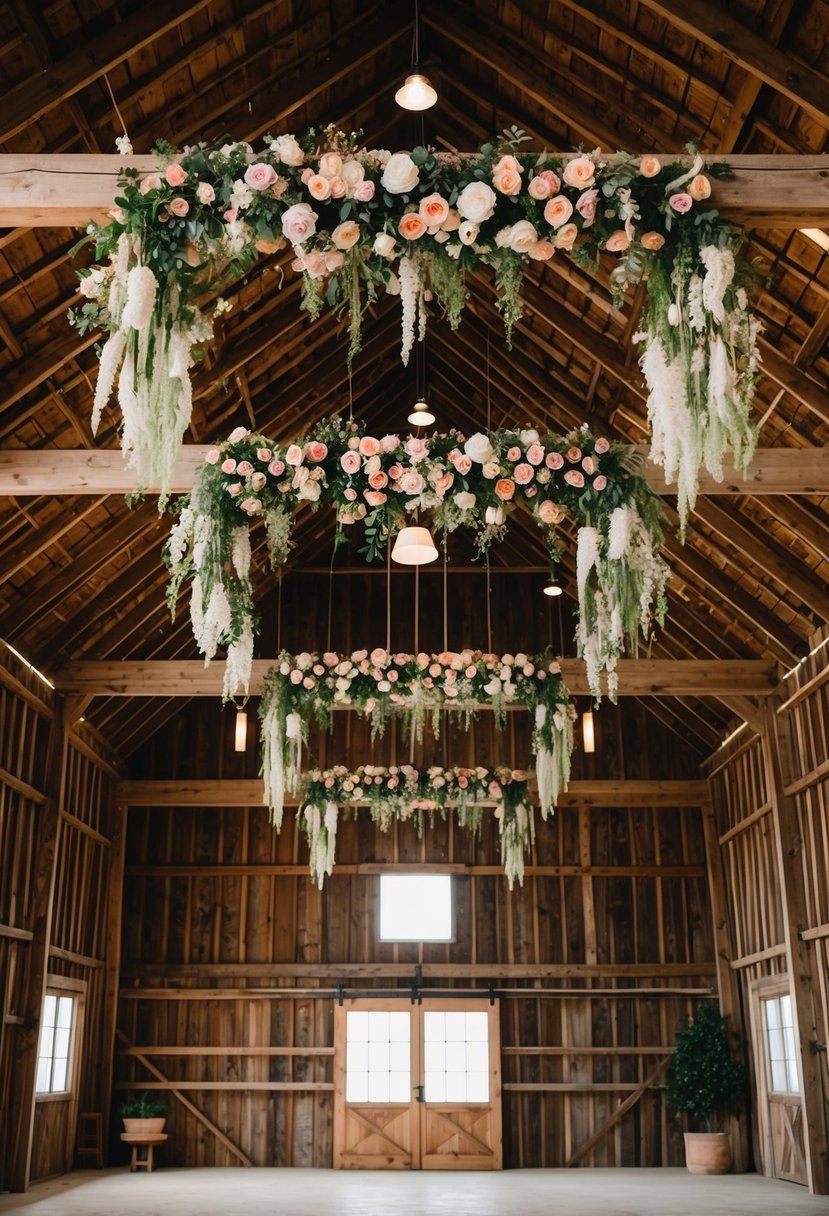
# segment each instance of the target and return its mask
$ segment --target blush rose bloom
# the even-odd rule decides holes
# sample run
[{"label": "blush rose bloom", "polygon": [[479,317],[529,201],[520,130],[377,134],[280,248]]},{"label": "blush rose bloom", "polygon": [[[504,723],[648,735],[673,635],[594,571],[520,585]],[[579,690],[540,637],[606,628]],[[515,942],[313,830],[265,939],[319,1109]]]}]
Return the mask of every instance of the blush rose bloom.
[{"label": "blush rose bloom", "polygon": [[447,232],[456,231],[460,225],[461,219],[460,214],[456,208],[450,208],[447,216],[442,225],[442,229]]},{"label": "blush rose bloom", "polygon": [[165,178],[169,185],[175,188],[180,187],[187,179],[187,174],[181,166],[177,163],[173,163],[168,166],[165,172]]},{"label": "blush rose bloom", "polygon": [[199,202],[205,205],[215,201],[215,192],[213,187],[209,182],[200,181],[197,186],[196,194]]},{"label": "blush rose bloom", "polygon": [[339,199],[345,197],[347,190],[346,184],[341,177],[337,176],[330,179],[331,197],[335,199]]},{"label": "blush rose bloom", "polygon": [[368,180],[363,180],[354,190],[354,197],[357,202],[368,202],[372,200],[375,194],[375,182]]},{"label": "blush rose bloom", "polygon": [[564,475],[564,481],[574,487],[579,488],[584,486],[584,477],[582,473],[577,470],[568,470]]},{"label": "blush rose bloom", "polygon": [[503,501],[508,501],[513,498],[515,491],[515,484],[511,479],[505,478],[501,478],[496,482],[495,489],[496,495]]},{"label": "blush rose bloom", "polygon": [[258,190],[266,189],[275,183],[277,175],[272,166],[264,162],[258,162],[248,166],[244,175],[244,182],[253,189]]},{"label": "blush rose bloom", "polygon": [[652,251],[657,251],[663,247],[665,243],[665,238],[662,234],[655,231],[650,231],[641,235],[640,240],[641,245],[646,249]]},{"label": "blush rose bloom", "polygon": [[139,187],[140,193],[145,194],[150,190],[160,188],[161,184],[161,177],[157,174],[149,174],[142,179]]},{"label": "blush rose bloom", "polygon": [[539,443],[532,443],[527,449],[526,454],[526,458],[529,463],[534,466],[540,465],[544,458],[544,447]]},{"label": "blush rose bloom", "polygon": [[491,217],[494,212],[496,204],[496,194],[489,185],[479,180],[466,185],[457,199],[457,209],[461,217],[474,223],[480,224]]},{"label": "blush rose bloom", "polygon": [[320,158],[318,172],[322,177],[331,178],[341,176],[343,165],[342,157],[337,152],[326,152]]},{"label": "blush rose bloom", "polygon": [[286,464],[290,466],[296,467],[302,464],[304,456],[302,449],[296,444],[291,444],[286,451],[285,458]]},{"label": "blush rose bloom", "polygon": [[583,220],[585,228],[592,226],[595,219],[596,210],[598,199],[598,191],[595,189],[589,189],[582,193],[576,203],[576,210]]},{"label": "blush rose bloom", "polygon": [[464,476],[470,471],[473,463],[469,456],[461,453],[452,463],[459,475]]},{"label": "blush rose bloom", "polygon": [[404,239],[411,240],[416,240],[421,238],[425,234],[427,227],[423,220],[418,212],[410,212],[403,216],[399,222],[398,227],[398,232]]},{"label": "blush rose bloom", "polygon": [[344,496],[348,502],[352,502],[357,499],[357,494],[356,490],[349,486],[344,491]]},{"label": "blush rose bloom", "polygon": [[676,212],[681,214],[686,213],[691,209],[693,202],[691,195],[685,192],[680,192],[669,197],[669,204]]},{"label": "blush rose bloom", "polygon": [[529,220],[520,220],[512,226],[509,242],[509,247],[514,251],[520,253],[527,253],[538,240],[538,235],[535,228]]},{"label": "blush rose bloom", "polygon": [[554,228],[559,228],[569,220],[573,212],[572,202],[564,196],[557,196],[548,201],[544,210],[544,220]]},{"label": "blush rose bloom", "polygon": [[295,167],[303,163],[304,153],[298,142],[293,135],[286,134],[279,137],[271,143],[270,150],[285,164]]},{"label": "blush rose bloom", "polygon": [[237,466],[237,473],[242,476],[247,476],[253,472],[253,466],[248,460],[241,460]]},{"label": "blush rose bloom", "polygon": [[594,490],[601,491],[605,489],[607,485],[607,480],[606,476],[600,474],[599,476],[595,477],[592,484]]},{"label": "blush rose bloom", "polygon": [[[522,181],[520,173],[510,168],[497,169],[493,173],[493,185],[498,192],[507,196],[514,196],[520,193],[521,189]],[[504,160],[513,158],[503,158]]]},{"label": "blush rose bloom", "polygon": [[301,244],[315,234],[318,216],[307,203],[299,203],[289,207],[282,215],[282,231],[286,238],[293,244]]},{"label": "blush rose bloom", "polygon": [[521,455],[521,449],[517,446],[511,446],[506,453],[506,459],[512,462],[520,461]]},{"label": "blush rose bloom", "polygon": [[542,201],[559,192],[561,183],[559,177],[550,170],[545,170],[533,177],[528,186],[528,192],[534,199]]},{"label": "blush rose bloom", "polygon": [[321,462],[327,456],[328,450],[327,445],[318,441],[310,441],[306,447],[306,455],[308,460],[313,463]]},{"label": "blush rose bloom", "polygon": [[531,465],[522,462],[516,466],[513,472],[515,481],[519,485],[526,485],[534,479],[534,470]]},{"label": "blush rose bloom", "polygon": [[344,453],[340,459],[341,466],[346,473],[350,474],[354,474],[359,471],[361,463],[360,457],[357,452],[349,450]]},{"label": "blush rose bloom", "polygon": [[312,174],[307,181],[306,186],[309,192],[316,201],[323,201],[329,198],[331,194],[331,184],[329,179],[317,174]]},{"label": "blush rose bloom", "polygon": [[556,238],[556,247],[567,250],[572,248],[578,235],[578,227],[573,223],[569,223],[562,226],[558,231]]},{"label": "blush rose bloom", "polygon": [[221,465],[221,470],[226,474],[233,474],[236,470],[236,461],[232,458],[226,458]]},{"label": "blush rose bloom", "polygon": [[709,180],[705,175],[700,174],[695,176],[688,186],[686,190],[694,201],[701,201],[710,197],[711,193],[711,184]]},{"label": "blush rose bloom", "polygon": [[385,488],[388,483],[388,476],[384,471],[378,470],[370,475],[368,479],[370,487],[375,490],[381,490]]},{"label": "blush rose bloom", "polygon": [[582,467],[586,473],[591,475],[597,471],[597,467],[593,458],[588,455],[582,460]]},{"label": "blush rose bloom", "polygon": [[621,252],[626,250],[630,244],[630,238],[622,228],[613,232],[608,238],[605,247],[610,252]]},{"label": "blush rose bloom", "polygon": [[381,180],[382,187],[390,194],[401,194],[408,193],[416,187],[419,181],[419,170],[407,152],[400,152],[392,155],[385,166]]},{"label": "blush rose bloom", "polygon": [[594,446],[594,451],[598,454],[603,454],[609,451],[610,445],[610,441],[604,437],[600,437],[596,439]]},{"label": "blush rose bloom", "polygon": [[283,460],[276,458],[268,465],[268,472],[275,476],[279,476],[284,472],[285,466]]},{"label": "blush rose bloom", "polygon": [[213,465],[218,463],[220,454],[219,449],[213,448],[206,453],[205,459],[206,463]]},{"label": "blush rose bloom", "polygon": [[475,495],[467,491],[460,491],[453,496],[453,500],[460,510],[464,511],[473,508],[476,502]]},{"label": "blush rose bloom", "polygon": [[188,201],[181,197],[174,197],[168,205],[169,211],[174,215],[180,218],[186,216],[190,209]]},{"label": "blush rose bloom", "polygon": [[563,178],[565,183],[570,186],[584,189],[592,186],[594,182],[595,166],[592,160],[587,156],[579,156],[570,161],[563,170]]},{"label": "blush rose bloom", "polygon": [[331,237],[332,242],[337,249],[342,250],[347,250],[352,248],[360,239],[360,227],[355,221],[347,220],[338,225],[332,232]]},{"label": "blush rose bloom", "polygon": [[528,251],[528,255],[532,260],[545,261],[553,257],[555,249],[552,243],[547,240],[538,240],[532,245]]},{"label": "blush rose bloom", "polygon": [[349,189],[353,192],[357,187],[365,178],[365,170],[362,164],[354,158],[351,158],[342,163],[339,175],[341,176]]},{"label": "blush rose bloom", "polygon": [[560,452],[554,451],[547,454],[545,461],[546,466],[551,469],[554,470],[560,469],[564,463],[564,459]]},{"label": "blush rose bloom", "polygon": [[449,215],[449,203],[438,193],[434,193],[421,199],[419,206],[419,213],[421,218],[428,227],[442,226]]},{"label": "blush rose bloom", "polygon": [[550,500],[544,500],[538,504],[538,515],[542,522],[548,525],[554,525],[560,522],[564,516],[564,511],[555,503]]},{"label": "blush rose bloom", "polygon": [[361,455],[367,458],[371,458],[377,455],[380,449],[380,443],[375,437],[366,435],[360,438],[358,448]]},{"label": "blush rose bloom", "polygon": [[364,491],[363,497],[370,506],[376,507],[387,501],[387,495],[383,492],[371,489],[369,489]]},{"label": "blush rose bloom", "polygon": [[427,457],[429,451],[428,446],[425,440],[419,437],[410,437],[404,445],[404,451],[415,463]]},{"label": "blush rose bloom", "polygon": [[407,470],[400,479],[400,490],[409,495],[415,495],[420,494],[425,485],[424,478],[416,470]]},{"label": "blush rose bloom", "polygon": [[661,170],[661,163],[657,157],[652,155],[647,155],[640,158],[639,168],[639,172],[641,176],[649,178],[656,176]]}]

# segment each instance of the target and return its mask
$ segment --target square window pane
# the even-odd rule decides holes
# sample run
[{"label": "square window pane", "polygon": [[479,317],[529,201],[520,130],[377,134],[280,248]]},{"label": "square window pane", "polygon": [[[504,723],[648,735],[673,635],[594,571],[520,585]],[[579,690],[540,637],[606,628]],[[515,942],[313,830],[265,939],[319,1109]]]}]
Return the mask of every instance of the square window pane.
[{"label": "square window pane", "polygon": [[447,1043],[446,1048],[446,1072],[466,1072],[466,1043]]},{"label": "square window pane", "polygon": [[776,999],[764,1001],[766,1023],[768,1030],[777,1029],[780,1025],[780,1016],[779,1001]]},{"label": "square window pane", "polygon": [[446,1101],[464,1103],[467,1099],[466,1072],[454,1073],[449,1071],[446,1075]]},{"label": "square window pane", "polygon": [[424,1048],[424,1062],[426,1071],[445,1071],[446,1067],[446,1048],[444,1042],[426,1042]]},{"label": "square window pane", "polygon": [[387,1103],[389,1100],[389,1076],[388,1072],[370,1072],[368,1078],[368,1102],[383,1102]]},{"label": "square window pane", "polygon": [[781,1025],[786,1026],[793,1026],[793,1021],[791,1001],[791,995],[787,994],[780,997],[780,1015]]},{"label": "square window pane", "polygon": [[386,941],[450,941],[452,937],[452,892],[450,875],[395,875],[385,874],[380,876],[380,939]]},{"label": "square window pane", "polygon": [[439,1041],[443,1042],[445,1038],[445,1016],[443,1012],[434,1012],[426,1011],[424,1014],[424,1036],[427,1041]]},{"label": "square window pane", "polygon": [[380,1072],[387,1073],[389,1068],[389,1044],[386,1042],[377,1043],[372,1041],[368,1046],[368,1064],[370,1073]]},{"label": "square window pane", "polygon": [[67,1028],[71,1027],[73,998],[63,997],[58,999],[56,1025],[62,1028]]},{"label": "square window pane", "polygon": [[350,1041],[347,1045],[346,1060],[346,1066],[348,1071],[368,1071],[368,1044],[363,1042],[354,1042]]},{"label": "square window pane", "polygon": [[466,1015],[461,1012],[447,1012],[445,1016],[446,1018],[446,1042],[465,1042],[466,1036]]},{"label": "square window pane", "polygon": [[371,1011],[368,1016],[369,1020],[368,1024],[369,1026],[368,1037],[370,1042],[375,1043],[379,1041],[388,1043],[389,1039],[389,1013],[385,1011]]},{"label": "square window pane", "polygon": [[54,1037],[55,1032],[53,1026],[42,1026],[38,1052],[39,1056],[50,1059],[53,1053]]},{"label": "square window pane", "polygon": [[54,1054],[59,1057],[67,1057],[69,1053],[70,1030],[59,1028],[55,1031]]},{"label": "square window pane", "polygon": [[787,1070],[785,1062],[781,1060],[777,1061],[773,1060],[771,1063],[772,1083],[772,1089],[777,1092],[788,1092],[788,1085]]},{"label": "square window pane", "polygon": [[389,1015],[389,1040],[392,1042],[404,1043],[408,1044],[410,1041],[410,1033],[411,1019],[409,1013],[397,1012],[391,1012]]},{"label": "square window pane", "polygon": [[396,1103],[408,1103],[411,1099],[411,1095],[410,1076],[408,1071],[391,1071],[389,1074],[389,1101]]},{"label": "square window pane", "polygon": [[392,1042],[389,1047],[389,1070],[394,1071],[405,1072],[407,1076],[409,1075],[410,1063],[410,1047],[409,1043]]},{"label": "square window pane", "polygon": [[347,1039],[349,1042],[356,1041],[368,1041],[368,1012],[350,1011],[347,1014]]},{"label": "square window pane", "polygon": [[346,1101],[353,1103],[364,1103],[368,1101],[368,1072],[349,1071],[347,1074],[346,1095]]},{"label": "square window pane", "polygon": [[56,1058],[54,1064],[52,1087],[52,1092],[60,1092],[66,1090],[67,1086],[68,1060],[65,1058]]},{"label": "square window pane", "polygon": [[785,1055],[784,1048],[783,1031],[779,1029],[771,1029],[768,1034],[768,1041],[770,1057],[772,1061],[778,1061],[784,1059]]},{"label": "square window pane", "polygon": [[48,1093],[50,1089],[51,1061],[49,1057],[44,1058],[42,1057],[38,1059],[36,1085],[36,1093]]},{"label": "square window pane", "polygon": [[50,995],[46,995],[44,1002],[42,1025],[50,1027],[55,1025],[57,997]]},{"label": "square window pane", "polygon": [[466,1012],[466,1037],[467,1041],[488,1042],[488,1014],[478,1011],[478,1012]]},{"label": "square window pane", "polygon": [[467,1101],[485,1103],[489,1101],[489,1076],[488,1072],[482,1071],[470,1071],[467,1075]]},{"label": "square window pane", "polygon": [[445,1075],[442,1071],[433,1073],[427,1071],[425,1077],[425,1091],[424,1095],[426,1102],[445,1102],[446,1098],[446,1080]]},{"label": "square window pane", "polygon": [[488,1047],[487,1043],[473,1042],[466,1043],[466,1068],[469,1073],[474,1071],[485,1072],[488,1068]]}]

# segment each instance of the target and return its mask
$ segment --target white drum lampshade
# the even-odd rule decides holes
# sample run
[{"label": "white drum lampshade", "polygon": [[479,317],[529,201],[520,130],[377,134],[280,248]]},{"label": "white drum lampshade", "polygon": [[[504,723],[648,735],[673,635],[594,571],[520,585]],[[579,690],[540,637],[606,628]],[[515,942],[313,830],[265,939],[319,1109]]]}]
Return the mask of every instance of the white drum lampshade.
[{"label": "white drum lampshade", "polygon": [[393,560],[400,564],[417,566],[427,564],[437,559],[438,551],[428,529],[420,526],[404,527],[397,536],[391,555]]}]

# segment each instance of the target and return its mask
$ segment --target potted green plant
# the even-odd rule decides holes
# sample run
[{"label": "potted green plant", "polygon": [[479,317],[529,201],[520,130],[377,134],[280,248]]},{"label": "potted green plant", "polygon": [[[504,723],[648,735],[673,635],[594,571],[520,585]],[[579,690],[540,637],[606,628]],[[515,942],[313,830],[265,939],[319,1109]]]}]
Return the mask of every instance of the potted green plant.
[{"label": "potted green plant", "polygon": [[746,1095],[747,1077],[745,1067],[736,1056],[725,1019],[713,1004],[701,1006],[683,1028],[677,1031],[675,1052],[667,1075],[666,1093],[669,1105],[676,1111],[686,1113],[690,1119],[704,1123],[705,1132],[685,1132],[686,1164],[689,1172],[707,1174],[727,1173],[732,1163],[731,1147],[727,1133],[714,1130],[716,1115],[738,1114]]},{"label": "potted green plant", "polygon": [[147,1091],[127,1097],[119,1107],[119,1113],[123,1121],[125,1132],[134,1135],[157,1135],[163,1132],[167,1111],[167,1103],[163,1098]]}]

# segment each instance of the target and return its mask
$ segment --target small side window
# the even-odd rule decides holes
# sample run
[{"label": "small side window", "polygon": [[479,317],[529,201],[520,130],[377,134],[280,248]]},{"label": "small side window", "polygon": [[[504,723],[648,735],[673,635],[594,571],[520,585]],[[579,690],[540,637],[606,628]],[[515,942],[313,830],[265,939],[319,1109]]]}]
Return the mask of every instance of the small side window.
[{"label": "small side window", "polygon": [[448,942],[453,940],[452,885],[451,875],[422,874],[392,875],[386,874],[380,876],[380,939],[384,941],[435,942]]}]

